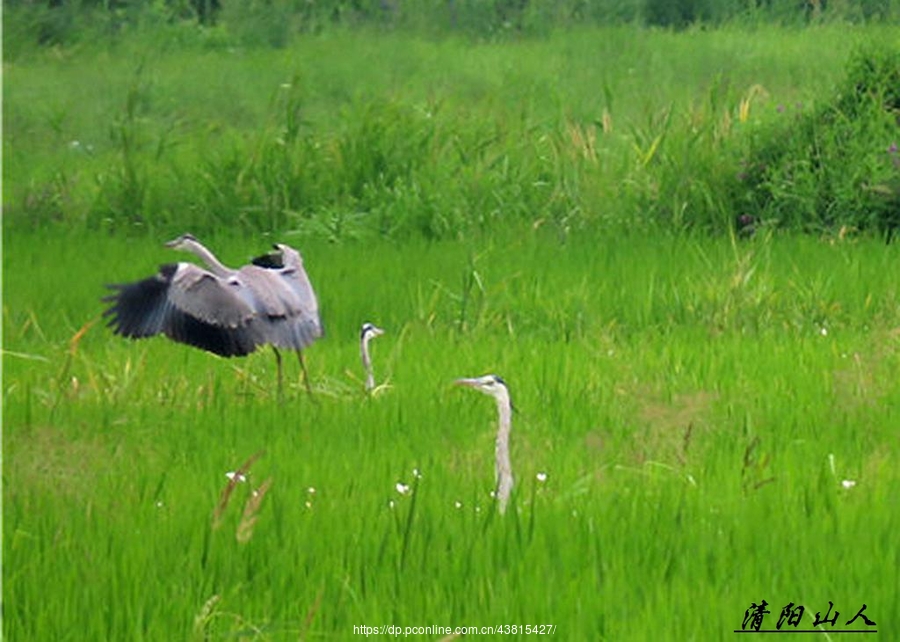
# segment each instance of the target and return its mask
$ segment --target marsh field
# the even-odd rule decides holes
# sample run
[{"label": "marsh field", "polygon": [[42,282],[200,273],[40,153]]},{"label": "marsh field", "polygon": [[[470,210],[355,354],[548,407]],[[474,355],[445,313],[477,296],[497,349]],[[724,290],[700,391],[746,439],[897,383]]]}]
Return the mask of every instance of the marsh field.
[{"label": "marsh field", "polygon": [[[900,394],[900,253],[890,240],[900,197],[897,122],[889,87],[865,105],[846,93],[864,73],[899,79],[897,27],[825,22],[806,26],[738,25],[672,31],[629,26],[577,28],[499,38],[421,35],[401,30],[336,28],[272,43],[247,42],[221,28],[149,25],[110,39],[7,49],[3,77],[3,636],[10,640],[329,640],[396,633],[449,641],[455,627],[496,627],[484,639],[527,637],[527,624],[563,640],[727,640],[748,625],[751,604],[768,603],[763,629],[775,629],[786,605],[794,619],[781,628],[826,632],[877,629],[879,640],[898,637]],[[102,320],[104,285],[150,277],[160,264],[187,259],[162,245],[184,231],[196,234],[228,265],[241,265],[279,240],[299,248],[320,300],[326,335],[305,352],[314,396],[306,395],[295,359],[285,359],[286,388],[279,399],[271,350],[227,360],[158,337],[135,342],[114,336]],[[452,385],[456,377],[501,374],[513,398],[512,463],[516,484],[508,511],[499,515],[493,499],[496,413],[492,399]],[[365,395],[358,340],[364,320],[387,330],[371,344],[378,389]],[[228,481],[249,460],[244,483]]]}]

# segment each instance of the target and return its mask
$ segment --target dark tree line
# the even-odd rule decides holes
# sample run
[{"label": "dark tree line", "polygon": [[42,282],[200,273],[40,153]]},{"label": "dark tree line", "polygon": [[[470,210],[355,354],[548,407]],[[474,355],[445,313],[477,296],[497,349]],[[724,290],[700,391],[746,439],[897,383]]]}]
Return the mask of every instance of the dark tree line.
[{"label": "dark tree line", "polygon": [[856,21],[900,20],[900,0],[847,0],[838,4],[827,0],[315,0],[113,0],[4,0],[4,8],[8,10],[6,24],[31,22],[18,30],[29,31],[38,42],[55,44],[72,35],[80,18],[85,24],[89,13],[94,24],[105,15],[109,16],[110,30],[150,15],[170,21],[190,21],[206,26],[225,23],[234,28],[244,28],[256,21],[265,29],[279,29],[282,35],[270,39],[270,44],[281,44],[291,33],[317,31],[332,25],[352,26],[375,25],[431,32],[461,32],[479,36],[489,36],[508,33],[539,34],[553,28],[587,24],[636,24],[679,29],[695,24],[716,24],[743,19],[796,23],[833,19]]}]

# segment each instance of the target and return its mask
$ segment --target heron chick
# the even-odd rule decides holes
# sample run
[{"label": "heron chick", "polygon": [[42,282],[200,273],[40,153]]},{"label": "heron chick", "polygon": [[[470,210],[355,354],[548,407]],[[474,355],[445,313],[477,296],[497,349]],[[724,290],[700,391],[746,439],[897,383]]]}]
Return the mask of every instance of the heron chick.
[{"label": "heron chick", "polygon": [[476,389],[483,393],[493,397],[496,401],[498,413],[498,429],[495,446],[495,472],[496,494],[499,506],[499,513],[504,514],[514,483],[509,451],[509,443],[512,407],[508,387],[502,378],[494,374],[489,374],[481,377],[456,379],[455,384]]},{"label": "heron chick", "polygon": [[369,350],[369,342],[374,338],[384,334],[384,330],[371,323],[367,322],[362,325],[360,335],[360,350],[362,363],[366,374],[365,390],[370,393],[375,387],[375,383],[372,365]]}]

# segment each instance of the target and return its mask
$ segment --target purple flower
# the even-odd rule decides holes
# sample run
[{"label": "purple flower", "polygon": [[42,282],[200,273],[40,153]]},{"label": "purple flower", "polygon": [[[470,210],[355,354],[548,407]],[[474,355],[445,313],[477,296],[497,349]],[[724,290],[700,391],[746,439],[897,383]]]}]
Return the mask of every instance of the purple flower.
[{"label": "purple flower", "polygon": [[894,155],[898,153],[898,146],[896,142],[892,142],[892,144],[888,147],[887,152],[892,155]]}]

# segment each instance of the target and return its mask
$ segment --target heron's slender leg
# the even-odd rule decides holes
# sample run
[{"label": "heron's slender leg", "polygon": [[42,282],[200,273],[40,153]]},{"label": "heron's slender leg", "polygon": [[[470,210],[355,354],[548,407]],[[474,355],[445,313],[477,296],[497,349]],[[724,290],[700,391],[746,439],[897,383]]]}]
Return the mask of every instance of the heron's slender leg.
[{"label": "heron's slender leg", "polygon": [[296,350],[297,354],[300,365],[304,376],[304,380],[305,386],[310,397],[312,398],[313,394],[307,368],[304,360],[303,355],[301,350]]},{"label": "heron's slender leg", "polygon": [[277,368],[277,373],[278,393],[279,399],[281,399],[283,390],[282,379],[282,362],[281,355],[277,349],[273,344],[272,348],[276,358]]}]

